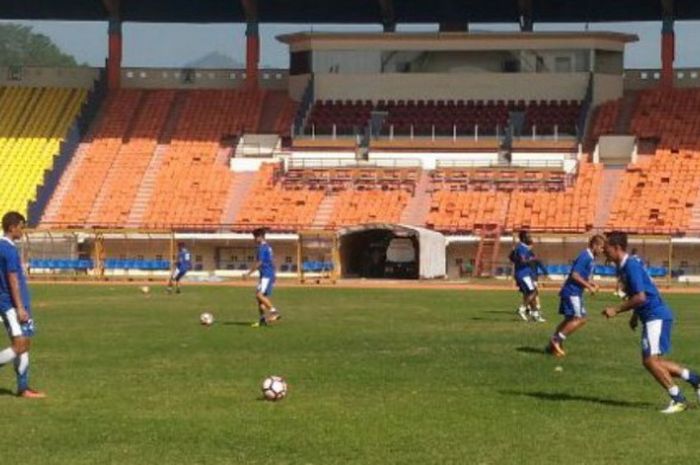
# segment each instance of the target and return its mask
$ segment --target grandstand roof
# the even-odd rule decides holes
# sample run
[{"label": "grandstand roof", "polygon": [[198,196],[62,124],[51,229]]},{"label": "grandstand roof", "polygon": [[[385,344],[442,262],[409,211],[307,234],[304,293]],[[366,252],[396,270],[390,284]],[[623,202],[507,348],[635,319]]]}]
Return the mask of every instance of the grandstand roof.
[{"label": "grandstand roof", "polygon": [[384,47],[388,44],[398,47],[414,47],[418,40],[424,48],[439,44],[443,49],[464,48],[475,49],[486,48],[490,50],[497,49],[498,45],[511,46],[515,43],[528,42],[532,48],[543,48],[543,44],[555,48],[564,48],[584,44],[598,48],[621,48],[626,43],[639,41],[638,35],[612,32],[548,32],[527,33],[515,32],[402,32],[398,33],[350,32],[303,32],[279,35],[277,39],[283,43],[296,46],[300,49],[310,48],[312,45],[326,43],[333,47],[341,47],[346,44],[353,46],[360,43],[366,46]]},{"label": "grandstand roof", "polygon": [[[381,23],[386,6],[390,4],[392,18],[399,23],[476,22],[517,22],[520,15],[519,0],[492,0],[480,1],[448,0],[259,0],[240,1],[236,0],[121,0],[119,10],[122,20],[135,22],[202,23],[246,22],[244,3],[257,3],[259,21],[265,23]],[[662,19],[661,0],[572,0],[544,1],[532,0],[532,16],[534,22],[570,22],[657,21]],[[106,20],[110,17],[104,3],[111,3],[105,0],[3,0],[0,4],[0,19]],[[675,0],[675,18],[679,20],[700,19],[700,3],[696,0]]]}]

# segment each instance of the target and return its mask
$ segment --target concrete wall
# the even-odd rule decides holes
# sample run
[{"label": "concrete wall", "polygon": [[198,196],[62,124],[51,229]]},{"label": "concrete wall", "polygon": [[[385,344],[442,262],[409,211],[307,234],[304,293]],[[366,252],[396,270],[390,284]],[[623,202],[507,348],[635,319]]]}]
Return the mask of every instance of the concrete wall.
[{"label": "concrete wall", "polygon": [[595,74],[593,78],[593,100],[592,104],[595,106],[608,100],[613,100],[622,97],[623,93],[623,77],[620,75]]},{"label": "concrete wall", "polygon": [[289,76],[288,81],[288,89],[290,98],[296,101],[301,101],[302,98],[308,84],[309,80],[311,76],[307,74],[303,75]]},{"label": "concrete wall", "polygon": [[[660,69],[627,69],[624,74],[624,86],[625,90],[637,90],[658,87],[660,78]],[[681,88],[693,88],[700,87],[700,68],[677,68],[674,73],[674,86]]]},{"label": "concrete wall", "polygon": [[635,136],[619,135],[605,135],[599,137],[599,161],[603,163],[623,165],[633,162],[633,155],[635,148],[635,144],[636,140]]},{"label": "concrete wall", "polygon": [[8,67],[0,67],[0,86],[46,87],[75,88],[91,88],[94,81],[98,79],[99,75],[99,68],[79,67],[53,68],[45,67],[21,67],[14,70]]},{"label": "concrete wall", "polygon": [[588,73],[555,74],[503,73],[446,74],[418,73],[416,74],[382,74],[378,75],[356,74],[327,74],[315,76],[315,100],[324,99],[395,99],[457,99],[494,100],[523,99],[527,100],[584,99],[588,78]]}]

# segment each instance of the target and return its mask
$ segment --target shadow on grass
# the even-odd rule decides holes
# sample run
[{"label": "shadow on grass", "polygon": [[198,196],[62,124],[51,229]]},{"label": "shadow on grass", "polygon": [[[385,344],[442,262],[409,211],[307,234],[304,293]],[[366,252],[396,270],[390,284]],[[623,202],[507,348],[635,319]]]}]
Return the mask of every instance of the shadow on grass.
[{"label": "shadow on grass", "polygon": [[517,347],[515,350],[522,353],[532,354],[543,355],[548,355],[542,347],[520,346],[522,347]]},{"label": "shadow on grass", "polygon": [[0,388],[0,396],[15,396],[15,393],[12,391],[8,389],[4,388]]},{"label": "shadow on grass", "polygon": [[222,322],[219,324],[226,326],[237,326],[248,327],[252,327],[253,321],[224,321],[226,322]]},{"label": "shadow on grass", "polygon": [[653,407],[653,404],[647,402],[618,400],[612,399],[608,399],[592,396],[575,395],[559,392],[543,392],[539,391],[531,392],[505,391],[500,391],[501,394],[516,396],[522,396],[556,402],[586,402],[615,407],[628,408],[646,408]]}]

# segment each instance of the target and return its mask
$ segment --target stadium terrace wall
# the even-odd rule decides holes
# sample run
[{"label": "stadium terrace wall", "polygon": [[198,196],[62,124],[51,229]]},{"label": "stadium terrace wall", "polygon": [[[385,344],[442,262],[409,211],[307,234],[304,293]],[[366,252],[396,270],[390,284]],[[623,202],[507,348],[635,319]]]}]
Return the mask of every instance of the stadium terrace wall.
[{"label": "stadium terrace wall", "polygon": [[624,84],[621,76],[617,76],[602,74],[593,74],[593,80],[592,105],[597,105],[608,100],[613,100],[622,97],[624,92]]},{"label": "stadium terrace wall", "polygon": [[[657,87],[659,84],[661,73],[660,69],[626,69],[624,73],[624,86],[625,90],[637,90]],[[700,87],[700,68],[676,68],[674,71],[674,87],[679,88],[693,88]]]},{"label": "stadium terrace wall", "polygon": [[90,88],[100,75],[100,69],[87,67],[42,67],[20,66],[6,67],[0,67],[0,86],[44,87],[75,88]]},{"label": "stadium terrace wall", "polygon": [[[241,88],[245,82],[246,74],[244,69],[198,69],[133,67],[131,68],[122,68],[122,85],[126,88],[166,89],[175,88],[182,89],[203,88]],[[103,72],[103,68],[87,67],[58,67],[6,66],[0,68],[0,86],[79,88],[90,88]],[[286,90],[289,86],[288,69],[262,69],[259,75],[259,84],[263,89],[278,90]]]},{"label": "stadium terrace wall", "polygon": [[[150,68],[141,67],[137,68],[123,68],[121,81],[123,88],[166,89],[241,88],[245,85],[246,75],[245,69],[194,69],[172,68]],[[259,72],[259,84],[263,89],[278,90],[287,90],[289,85],[288,78],[288,69],[264,69]]]}]

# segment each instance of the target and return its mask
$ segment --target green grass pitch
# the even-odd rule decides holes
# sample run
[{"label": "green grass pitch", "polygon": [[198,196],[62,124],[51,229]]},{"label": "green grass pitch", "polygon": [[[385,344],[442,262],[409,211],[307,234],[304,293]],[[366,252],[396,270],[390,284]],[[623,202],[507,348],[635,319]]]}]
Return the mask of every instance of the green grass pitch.
[{"label": "green grass pitch", "polygon": [[[33,348],[32,384],[51,395],[43,402],[14,398],[14,374],[10,367],[0,368],[0,409],[3,419],[2,464],[342,464],[698,464],[700,408],[666,418],[656,411],[668,402],[664,392],[640,366],[639,335],[628,330],[626,317],[607,322],[598,314],[604,305],[616,301],[609,293],[588,300],[590,324],[567,342],[568,357],[561,361],[540,353],[557,320],[555,293],[546,293],[543,302],[547,324],[527,324],[515,320],[516,292],[479,292],[436,290],[365,290],[278,288],[274,297],[285,318],[277,327],[254,329],[247,326],[255,317],[251,288],[186,287],[182,295],[170,296],[154,285],[150,295],[142,295],[136,286],[34,285],[33,289],[38,333]],[[700,296],[674,295],[667,298],[676,313],[672,357],[700,369]],[[274,374],[285,376],[290,386],[288,398],[278,403],[261,401],[259,385],[264,377]],[[210,329],[199,326],[198,315],[210,310],[218,320]],[[695,408],[696,396],[684,382],[681,386]]]}]

